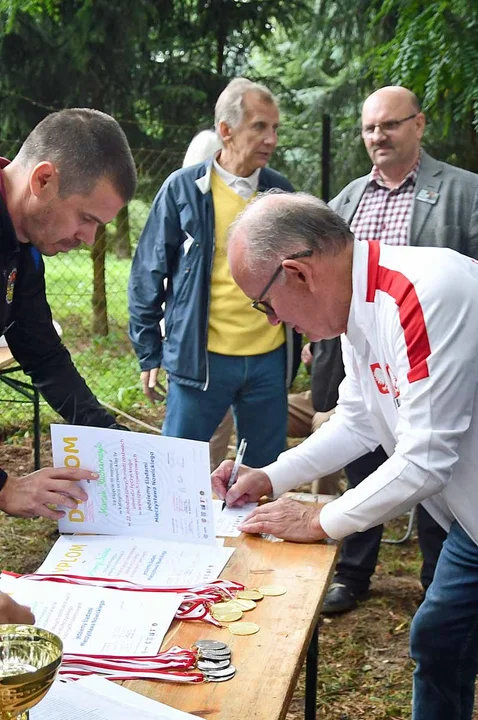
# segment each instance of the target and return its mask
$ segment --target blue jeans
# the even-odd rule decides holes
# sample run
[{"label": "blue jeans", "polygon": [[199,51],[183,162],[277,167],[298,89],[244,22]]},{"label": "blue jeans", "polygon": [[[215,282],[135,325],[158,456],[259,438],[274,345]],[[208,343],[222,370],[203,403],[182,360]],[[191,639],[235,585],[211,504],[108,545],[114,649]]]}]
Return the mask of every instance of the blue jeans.
[{"label": "blue jeans", "polygon": [[166,415],[163,428],[164,435],[205,441],[209,441],[228,409],[232,405],[238,441],[246,437],[247,445],[244,463],[253,467],[260,467],[275,461],[286,445],[287,411],[286,364],[285,344],[272,352],[251,356],[229,356],[208,352],[209,382],[207,390],[203,391],[171,381],[168,388]]},{"label": "blue jeans", "polygon": [[425,599],[414,617],[411,629],[411,656],[417,663],[414,675],[413,720],[471,720],[473,712],[474,690],[478,659],[478,547],[456,521],[452,525],[440,555],[433,581],[427,592]]}]

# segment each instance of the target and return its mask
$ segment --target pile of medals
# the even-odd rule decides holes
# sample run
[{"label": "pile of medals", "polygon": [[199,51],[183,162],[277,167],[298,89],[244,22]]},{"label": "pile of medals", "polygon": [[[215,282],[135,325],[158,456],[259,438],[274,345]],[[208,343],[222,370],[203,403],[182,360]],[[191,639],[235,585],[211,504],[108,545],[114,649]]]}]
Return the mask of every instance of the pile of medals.
[{"label": "pile of medals", "polygon": [[[242,618],[244,613],[254,610],[259,602],[266,596],[277,596],[285,594],[288,590],[284,587],[277,585],[269,585],[256,588],[244,589],[236,593],[235,598],[211,604],[209,609],[213,617],[223,625],[227,626],[230,633],[234,635],[253,635],[261,629],[255,622],[236,622]],[[197,653],[196,667],[203,673],[205,681],[214,682],[221,682],[233,679],[237,669],[231,664],[231,650],[227,644],[221,641],[211,640],[199,640],[194,643],[194,647]]]},{"label": "pile of medals", "polygon": [[203,673],[205,682],[221,682],[229,680],[233,678],[236,672],[235,668],[231,663],[231,650],[225,643],[213,640],[199,640],[194,643],[194,646],[197,650],[197,668]]},{"label": "pile of medals", "polygon": [[222,624],[227,623],[228,627],[230,633],[236,635],[251,635],[257,633],[260,629],[259,625],[253,622],[236,622],[243,617],[244,612],[248,612],[256,608],[257,602],[262,600],[266,595],[274,596],[282,595],[286,593],[286,588],[281,586],[272,585],[256,588],[246,589],[237,592],[234,599],[212,604],[209,609],[214,619]]}]

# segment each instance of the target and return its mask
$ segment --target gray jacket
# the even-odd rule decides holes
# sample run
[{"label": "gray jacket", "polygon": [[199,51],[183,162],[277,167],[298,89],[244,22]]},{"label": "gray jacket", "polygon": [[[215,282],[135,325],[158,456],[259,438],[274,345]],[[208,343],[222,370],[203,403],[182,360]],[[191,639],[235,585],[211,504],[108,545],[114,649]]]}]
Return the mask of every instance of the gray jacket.
[{"label": "gray jacket", "polygon": [[[478,260],[478,175],[436,160],[423,151],[421,164],[415,188],[411,220],[408,231],[409,244],[421,246],[448,247],[474,258]],[[366,175],[351,182],[330,202],[330,207],[350,224],[366,188],[370,176]],[[430,191],[429,202],[421,199],[427,195],[426,191]]]},{"label": "gray jacket", "polygon": [[[448,247],[478,260],[478,175],[436,160],[423,151],[415,189],[411,220],[408,229],[409,245],[421,246]],[[313,404],[316,411],[328,411],[335,407],[338,396],[338,387],[344,375],[339,338],[315,342],[311,384]],[[350,224],[370,179],[369,174],[350,182],[330,203],[330,207]]]}]

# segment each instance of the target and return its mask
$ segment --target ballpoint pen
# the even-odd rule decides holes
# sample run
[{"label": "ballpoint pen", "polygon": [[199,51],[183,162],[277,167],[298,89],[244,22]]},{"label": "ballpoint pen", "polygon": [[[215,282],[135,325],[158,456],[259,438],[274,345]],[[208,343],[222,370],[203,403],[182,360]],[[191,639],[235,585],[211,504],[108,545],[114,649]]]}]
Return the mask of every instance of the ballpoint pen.
[{"label": "ballpoint pen", "polygon": [[[240,466],[243,460],[247,446],[247,441],[243,438],[240,443],[231,474],[228,481],[226,495],[236,481]],[[226,502],[224,499],[222,507],[222,511],[226,506]]]}]

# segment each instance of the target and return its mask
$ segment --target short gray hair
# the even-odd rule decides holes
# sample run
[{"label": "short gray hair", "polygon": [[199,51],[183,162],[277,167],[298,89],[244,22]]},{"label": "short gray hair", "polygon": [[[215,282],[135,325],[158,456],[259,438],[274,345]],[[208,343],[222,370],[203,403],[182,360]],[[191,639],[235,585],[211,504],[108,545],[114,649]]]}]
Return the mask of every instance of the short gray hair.
[{"label": "short gray hair", "polygon": [[219,130],[219,123],[224,122],[231,128],[235,128],[242,122],[244,114],[243,100],[245,93],[252,92],[259,94],[264,101],[274,105],[278,106],[278,102],[270,90],[262,84],[253,82],[245,78],[236,78],[230,82],[220,95],[216,103],[215,110],[215,126],[217,133]]},{"label": "short gray hair", "polygon": [[353,235],[346,222],[321,200],[307,193],[288,193],[275,190],[258,194],[235,220],[230,229],[230,238],[240,231],[245,240],[248,265],[253,272],[260,266],[278,263],[286,257],[302,250],[311,250],[317,254],[336,255],[353,242]]},{"label": "short gray hair", "polygon": [[131,199],[135,191],[137,178],[135,165],[126,136],[116,120],[103,112],[88,108],[70,108],[49,114],[36,126],[26,139],[15,159],[23,167],[30,169],[40,162],[49,161],[55,164],[60,175],[59,194],[64,198],[74,194],[88,195],[92,192],[100,179],[107,178],[125,203]]}]

